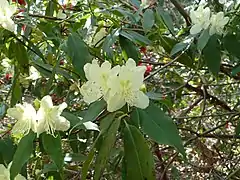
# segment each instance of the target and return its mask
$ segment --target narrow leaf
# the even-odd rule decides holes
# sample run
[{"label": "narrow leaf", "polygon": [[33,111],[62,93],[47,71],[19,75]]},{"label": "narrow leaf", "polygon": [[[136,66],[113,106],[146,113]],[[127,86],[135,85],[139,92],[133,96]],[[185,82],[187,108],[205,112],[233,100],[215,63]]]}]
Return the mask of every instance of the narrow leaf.
[{"label": "narrow leaf", "polygon": [[58,168],[58,170],[61,170],[63,166],[64,160],[62,151],[61,138],[59,134],[55,137],[52,136],[52,135],[44,133],[43,135],[42,133],[42,138],[43,146],[48,155],[49,155]]},{"label": "narrow leaf", "polygon": [[217,75],[220,70],[221,58],[220,45],[216,36],[214,35],[213,37],[212,35],[208,42],[206,46],[203,51],[204,59],[206,64],[211,72],[215,75]]},{"label": "narrow leaf", "polygon": [[125,52],[127,56],[127,58],[131,58],[135,60],[136,62],[136,64],[139,60],[140,55],[139,52],[133,42],[132,42],[128,39],[122,36],[119,36],[119,40],[121,47],[124,53]]},{"label": "narrow leaf", "polygon": [[143,132],[145,133],[151,138],[155,141],[160,144],[163,144],[173,146],[178,149],[178,150],[181,154],[185,155],[183,144],[176,126],[173,122],[171,118],[166,115],[165,114],[162,110],[157,107],[152,103],[151,103],[148,108],[144,109],[145,110],[139,109],[137,109],[137,110],[139,114],[140,121]]},{"label": "narrow leaf", "polygon": [[143,136],[138,129],[134,126],[126,124],[126,126],[124,129],[124,154],[125,152],[124,161],[125,159],[126,180],[131,180],[135,179],[140,180],[154,180],[156,179],[154,171],[154,166],[152,154]]},{"label": "narrow leaf", "polygon": [[73,33],[68,37],[67,44],[67,48],[68,46],[67,52],[72,61],[72,63],[76,71],[83,77],[84,77],[84,72],[83,67],[86,63],[91,61],[91,57],[89,53],[88,48],[81,38],[80,38],[78,34],[74,33]]},{"label": "narrow leaf", "polygon": [[33,142],[36,136],[35,133],[31,132],[29,134],[23,137],[19,143],[16,151],[13,158],[12,164],[10,169],[11,179],[13,179],[20,173],[22,168],[24,165],[29,159],[30,158],[33,151]]},{"label": "narrow leaf", "polygon": [[101,175],[102,172],[106,164],[109,157],[109,155],[115,142],[116,138],[117,131],[119,127],[120,123],[120,119],[115,119],[109,128],[106,132],[106,133],[101,136],[103,136],[103,140],[102,140],[100,149],[96,159],[95,166],[95,171],[94,178],[95,180],[100,179]]},{"label": "narrow leaf", "polygon": [[181,42],[179,43],[178,43],[175,45],[174,46],[170,53],[170,56],[172,56],[180,52],[181,51],[182,51],[190,44]]},{"label": "narrow leaf", "polygon": [[209,29],[205,30],[204,30],[201,34],[198,40],[197,45],[198,50],[202,51],[207,44],[210,37],[208,30]]},{"label": "narrow leaf", "polygon": [[155,21],[154,12],[150,9],[148,9],[144,12],[143,17],[143,26],[144,30],[148,31],[149,30],[153,27]]},{"label": "narrow leaf", "polygon": [[120,31],[120,34],[131,41],[137,43],[141,45],[147,45],[151,44],[151,41],[146,37],[134,31],[122,31],[124,30]]}]

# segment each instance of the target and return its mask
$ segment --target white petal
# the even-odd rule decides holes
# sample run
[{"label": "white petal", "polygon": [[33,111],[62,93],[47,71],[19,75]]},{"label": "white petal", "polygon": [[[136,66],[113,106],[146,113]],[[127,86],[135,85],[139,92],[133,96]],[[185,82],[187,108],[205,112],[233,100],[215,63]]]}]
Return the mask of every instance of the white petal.
[{"label": "white petal", "polygon": [[97,100],[102,97],[103,94],[102,93],[101,89],[96,83],[89,81],[82,85],[82,87],[80,89],[80,93],[82,94],[83,98],[84,101],[89,104]]},{"label": "white petal", "polygon": [[67,131],[70,127],[70,123],[65,117],[61,116],[59,116],[56,120],[55,118],[56,126],[56,130],[63,131]]},{"label": "white petal", "polygon": [[53,104],[51,96],[48,95],[44,96],[41,100],[41,107],[45,109],[49,109],[53,107]]},{"label": "white petal", "polygon": [[126,63],[126,66],[131,69],[136,67],[136,62],[131,58],[130,57]]},{"label": "white petal", "polygon": [[120,70],[120,66],[118,65],[116,66],[115,66],[111,69],[110,76],[114,76],[118,74]]},{"label": "white petal", "polygon": [[216,33],[216,30],[214,26],[211,26],[209,32],[210,37],[211,36]]},{"label": "white petal", "polygon": [[63,110],[67,108],[67,103],[65,102],[61,103],[63,104],[58,105],[58,110],[60,115],[61,114]]},{"label": "white petal", "polygon": [[88,63],[86,64],[85,64],[83,68],[85,73],[85,75],[88,81],[89,79],[90,81],[89,69],[91,65],[92,64]]},{"label": "white petal", "polygon": [[137,93],[136,91],[136,95],[135,106],[139,108],[144,109],[148,107],[149,105],[149,100],[148,96],[143,93],[142,91],[138,91]]},{"label": "white petal", "polygon": [[106,61],[102,63],[101,68],[105,71],[109,71],[111,68],[111,63],[108,61]]},{"label": "white petal", "polygon": [[192,26],[190,30],[190,34],[194,35],[199,33],[202,29],[202,27],[198,24],[196,24]]},{"label": "white petal", "polygon": [[107,104],[107,109],[109,112],[113,112],[118,110],[122,108],[126,103],[123,96],[119,95],[121,94],[119,93],[117,94],[116,94],[108,99]]},{"label": "white petal", "polygon": [[9,169],[8,169],[2,164],[0,164],[0,179],[6,180],[10,180],[10,173]]},{"label": "white petal", "polygon": [[26,180],[26,178],[20,174],[18,174],[15,178],[14,180]]},{"label": "white petal", "polygon": [[7,114],[13,118],[17,120],[18,120],[22,119],[24,111],[24,107],[20,104],[18,104],[17,103],[16,108],[10,108],[7,110]]}]

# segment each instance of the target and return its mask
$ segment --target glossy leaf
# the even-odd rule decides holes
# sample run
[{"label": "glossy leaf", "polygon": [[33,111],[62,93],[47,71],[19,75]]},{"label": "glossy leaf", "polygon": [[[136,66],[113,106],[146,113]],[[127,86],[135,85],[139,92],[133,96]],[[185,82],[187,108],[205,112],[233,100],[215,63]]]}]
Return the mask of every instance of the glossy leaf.
[{"label": "glossy leaf", "polygon": [[14,143],[14,142],[10,137],[6,137],[6,138],[0,140],[0,157],[2,157],[3,162],[0,162],[0,164],[9,164],[12,160],[17,147]]},{"label": "glossy leaf", "polygon": [[135,60],[136,62],[136,64],[139,60],[140,56],[139,52],[133,42],[132,42],[128,39],[122,36],[119,36],[119,40],[121,47],[124,53],[125,52],[127,56],[127,58],[131,58]]},{"label": "glossy leaf", "polygon": [[121,30],[117,29],[114,29],[105,39],[104,44],[103,42],[103,47],[102,47],[107,56],[111,58],[112,56],[113,58],[113,52],[112,47],[118,38],[119,36],[119,31]]},{"label": "glossy leaf", "polygon": [[152,28],[155,22],[155,18],[154,13],[151,9],[147,9],[143,14],[143,26],[144,30],[148,31],[149,30]]},{"label": "glossy leaf", "polygon": [[126,175],[126,180],[131,180],[135,179],[142,180],[154,180],[156,179],[154,169],[153,157],[148,145],[143,136],[138,129],[134,126],[126,124],[126,126],[124,129],[124,155]]},{"label": "glossy leaf", "polygon": [[158,16],[160,16],[163,20],[166,26],[171,33],[175,32],[174,31],[174,28],[172,19],[169,13],[166,11],[160,6],[157,7],[157,12]]},{"label": "glossy leaf", "polygon": [[13,179],[20,173],[22,168],[27,161],[28,161],[31,156],[31,155],[33,152],[33,141],[34,141],[36,136],[35,133],[31,132],[30,133],[22,138],[17,147],[17,149],[14,155],[11,167],[10,169],[11,179]]},{"label": "glossy leaf", "polygon": [[240,41],[238,37],[237,36],[232,34],[229,34],[225,36],[223,40],[224,47],[225,47],[228,52],[232,55],[234,55],[238,57],[240,57],[240,53],[239,49],[240,45]]},{"label": "glossy leaf", "polygon": [[48,155],[49,155],[58,168],[58,170],[61,170],[63,166],[64,160],[62,150],[61,138],[59,134],[54,137],[52,135],[44,133],[43,135],[42,133],[42,140],[43,146]]},{"label": "glossy leaf", "polygon": [[204,30],[201,34],[198,40],[197,45],[198,50],[202,51],[207,44],[210,37],[208,30]]},{"label": "glossy leaf", "polygon": [[181,42],[176,44],[175,44],[173,48],[170,53],[170,56],[172,56],[184,50],[185,50],[185,48],[190,44]]},{"label": "glossy leaf", "polygon": [[185,155],[185,153],[181,138],[178,131],[176,126],[170,117],[167,116],[162,110],[157,107],[152,103],[150,103],[149,107],[143,110],[141,109],[137,109],[137,110],[139,114],[140,122],[143,132],[147,134],[150,138],[157,142],[157,143],[162,144],[173,146],[182,154]]},{"label": "glossy leaf", "polygon": [[217,75],[220,70],[221,58],[220,46],[218,40],[216,36],[212,36],[209,40],[203,51],[204,59],[207,66],[211,72],[215,75]]},{"label": "glossy leaf", "polygon": [[137,43],[141,45],[147,45],[151,44],[151,41],[146,37],[134,31],[128,30],[130,31],[122,31],[124,30],[120,31],[120,34],[131,41]]},{"label": "glossy leaf", "polygon": [[100,179],[102,171],[103,171],[109,157],[109,155],[112,149],[116,139],[117,131],[119,127],[120,123],[120,119],[114,119],[112,123],[108,130],[107,129],[106,133],[102,134],[103,139],[101,142],[101,146],[99,150],[99,152],[96,158],[94,175],[94,179]]},{"label": "glossy leaf", "polygon": [[78,34],[74,33],[73,33],[68,37],[67,44],[67,48],[68,46],[67,52],[70,57],[72,61],[72,63],[76,71],[83,77],[84,77],[84,72],[83,67],[86,63],[91,61],[91,57],[90,55],[87,47],[83,40],[80,38]]}]

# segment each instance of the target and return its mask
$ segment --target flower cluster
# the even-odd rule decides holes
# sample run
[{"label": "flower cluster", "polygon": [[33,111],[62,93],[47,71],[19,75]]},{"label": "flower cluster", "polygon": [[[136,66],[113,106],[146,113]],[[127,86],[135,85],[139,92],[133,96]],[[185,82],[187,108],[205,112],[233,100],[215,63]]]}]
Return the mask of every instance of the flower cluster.
[{"label": "flower cluster", "polygon": [[48,94],[47,96],[43,97],[41,101],[40,102],[40,107],[37,112],[32,105],[27,103],[19,104],[17,104],[15,108],[10,108],[7,110],[7,114],[11,117],[12,117],[18,120],[15,125],[14,125],[12,130],[12,134],[18,135],[21,134],[25,135],[29,133],[30,129],[31,130],[39,135],[44,132],[54,135],[55,130],[65,131],[69,129],[70,125],[70,123],[67,119],[62,116],[61,115],[62,111],[68,106],[65,102],[57,106],[54,106],[51,98]]},{"label": "flower cluster", "polygon": [[98,63],[96,59],[91,63],[87,63],[84,67],[85,75],[88,81],[80,87],[80,92],[83,96],[83,100],[87,103],[91,103],[103,97],[103,98],[107,103],[107,109],[109,112],[113,112],[123,107],[126,103],[130,106],[133,106],[144,109],[149,105],[149,99],[140,89],[143,84],[144,74],[146,70],[146,66],[137,66],[134,60],[129,58],[125,65],[121,66],[118,65],[112,68],[110,62],[106,61],[100,65]]},{"label": "flower cluster", "polygon": [[211,16],[211,12],[209,7],[204,7],[204,5],[202,3],[196,10],[192,10],[190,13],[190,17],[192,21],[193,25],[190,30],[190,32],[192,35],[197,34],[203,30],[205,30],[209,28],[210,26],[209,33],[210,35],[217,34],[222,35],[223,33],[224,26],[228,23],[229,19],[229,17],[224,17],[224,13],[223,12],[219,12],[216,14],[212,14]]},{"label": "flower cluster", "polygon": [[10,5],[8,1],[6,0],[1,0],[0,3],[0,23],[2,27],[10,31],[14,32],[15,28],[15,26],[14,22],[11,18],[16,11],[17,9],[17,7],[13,5]]},{"label": "flower cluster", "polygon": [[[10,163],[7,168],[2,164],[0,164],[0,179],[3,180],[10,180],[10,172],[11,164],[13,163]],[[20,174],[19,174],[13,179],[16,180],[26,180],[26,178]]]}]

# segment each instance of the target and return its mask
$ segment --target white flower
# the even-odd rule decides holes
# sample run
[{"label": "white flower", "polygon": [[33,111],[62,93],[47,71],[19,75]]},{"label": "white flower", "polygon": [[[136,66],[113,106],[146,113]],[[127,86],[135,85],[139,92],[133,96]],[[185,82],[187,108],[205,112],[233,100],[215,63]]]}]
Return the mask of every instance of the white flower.
[{"label": "white flower", "polygon": [[88,82],[84,83],[80,89],[80,93],[82,94],[84,102],[88,103],[89,104],[97,100],[103,96],[101,89],[101,87],[99,85],[92,81],[86,81]]},{"label": "white flower", "polygon": [[38,125],[37,128],[37,134],[39,135],[44,132],[46,132],[49,134],[54,135],[55,130],[63,131],[67,131],[70,127],[70,123],[65,117],[61,116],[62,111],[67,107],[67,104],[65,102],[61,104],[58,106],[53,106],[53,103],[51,97],[48,95],[43,97],[40,103],[40,107],[38,111],[37,112]]},{"label": "white flower", "polygon": [[151,2],[150,0],[141,0],[141,2],[140,6],[144,8],[150,7],[148,6],[152,3]]},{"label": "white flower", "polygon": [[217,34],[222,35],[223,33],[224,26],[228,23],[229,19],[229,17],[224,17],[224,13],[223,12],[219,12],[216,14],[212,15],[211,20],[210,18],[211,24],[211,25],[210,29],[209,34],[212,35],[216,33]]},{"label": "white flower", "polygon": [[90,104],[91,103],[97,100],[103,96],[106,97],[109,90],[108,83],[109,78],[117,76],[118,73],[120,69],[120,66],[116,66],[112,68],[111,69],[111,64],[107,61],[105,61],[100,67],[99,65],[97,61],[98,60],[93,60],[91,64],[89,63],[87,63],[84,67],[85,75],[88,81],[84,84],[82,86],[80,89],[80,92],[83,96],[84,101]]},{"label": "white flower", "polygon": [[57,18],[64,19],[68,16],[64,13],[63,14],[63,10],[59,10],[57,14]]},{"label": "white flower", "polygon": [[13,126],[12,133],[16,135],[21,134],[25,135],[29,133],[30,129],[31,130],[34,132],[36,132],[36,128],[37,124],[36,119],[36,111],[32,105],[27,103],[23,103],[23,105],[19,104],[17,104],[15,108],[10,108],[7,110],[7,114],[11,117],[17,120],[16,124]]},{"label": "white flower", "polygon": [[135,62],[133,59],[129,59],[126,63],[126,65],[121,67],[119,74],[119,76],[112,77],[108,82],[108,85],[110,89],[109,95],[106,99],[107,103],[107,109],[109,112],[113,112],[123,107],[126,103],[131,106],[135,106],[139,108],[145,109],[149,104],[149,99],[140,89],[143,84],[144,77],[144,73],[146,69],[146,67],[142,66],[137,67]]},{"label": "white flower", "polygon": [[11,60],[7,58],[6,58],[4,59],[3,59],[1,64],[3,67],[8,69],[11,68],[11,63],[10,65],[11,61]]},{"label": "white flower", "polygon": [[224,4],[228,1],[226,0],[219,0],[220,5],[221,4]]},{"label": "white flower", "polygon": [[[11,162],[8,166],[8,168],[7,168],[2,164],[0,164],[0,180],[10,180],[10,168],[12,163]],[[13,179],[16,180],[26,180],[26,178],[20,174],[19,174]]]},{"label": "white flower", "polygon": [[209,7],[204,8],[203,4],[202,6],[201,4],[196,11],[194,10],[193,9],[190,13],[190,17],[192,21],[193,25],[190,30],[190,32],[192,35],[197,34],[200,32],[202,31],[200,30],[207,29],[209,27],[210,23],[210,11]]},{"label": "white flower", "polygon": [[24,79],[30,80],[28,79],[32,80],[36,80],[40,78],[41,78],[41,76],[37,69],[33,66],[31,66],[29,70],[30,72],[30,76]]},{"label": "white flower", "polygon": [[12,4],[11,6],[7,0],[1,0],[0,5],[0,23],[2,26],[4,28],[10,31],[14,32],[15,28],[15,25],[12,19],[11,18],[16,11],[17,9],[17,7],[13,5]]}]

